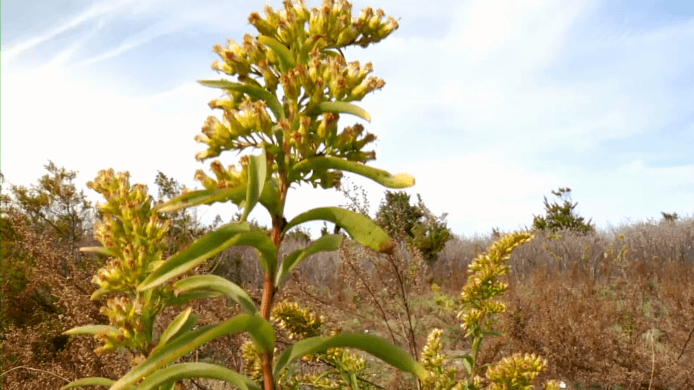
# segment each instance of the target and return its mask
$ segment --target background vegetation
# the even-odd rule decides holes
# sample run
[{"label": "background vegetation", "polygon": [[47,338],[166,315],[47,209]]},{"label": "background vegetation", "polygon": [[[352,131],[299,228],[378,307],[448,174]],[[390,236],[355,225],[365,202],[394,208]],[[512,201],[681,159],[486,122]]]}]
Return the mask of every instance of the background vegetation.
[{"label": "background vegetation", "polygon": [[[694,387],[694,218],[681,218],[675,213],[662,212],[662,220],[636,223],[600,232],[573,211],[576,205],[566,199],[572,190],[562,187],[552,194],[564,200],[563,204],[544,202],[544,214],[529,221],[539,237],[515,250],[511,260],[510,290],[501,298],[510,309],[500,317],[504,336],[488,338],[480,353],[481,363],[496,361],[516,351],[541,355],[550,362],[544,377],[563,380],[570,389],[688,389]],[[75,248],[98,245],[90,230],[97,212],[73,183],[77,174],[48,162],[45,175],[29,188],[3,183],[0,228],[2,243],[2,352],[1,383],[4,389],[56,389],[77,378],[92,376],[118,378],[130,369],[129,352],[99,356],[92,351],[97,347],[95,339],[62,336],[63,331],[86,323],[104,323],[106,317],[99,313],[100,302],[88,299],[96,288],[90,279],[107,259],[95,254],[81,254]],[[291,299],[324,315],[323,328],[348,331],[366,329],[409,350],[412,355],[420,357],[430,329],[442,328],[446,356],[455,356],[470,348],[454,309],[468,275],[467,265],[502,233],[496,228],[488,235],[474,238],[456,237],[447,229],[444,216],[433,216],[420,197],[415,205],[406,193],[387,191],[374,219],[399,241],[398,255],[387,260],[347,239],[338,253],[321,253],[302,263],[277,301]],[[245,287],[259,303],[263,276],[252,248],[239,247],[226,250],[191,272],[217,274]],[[244,341],[240,335],[220,338],[185,357],[189,361],[219,362],[241,372],[249,372],[238,352]],[[166,255],[177,252],[209,230],[193,212],[183,211],[166,215],[172,222]],[[403,389],[416,388],[412,378],[365,356],[367,365],[359,374],[373,388]],[[191,303],[202,324],[215,323],[241,310],[221,297]],[[181,185],[160,171],[155,179],[159,201],[166,201],[181,193]],[[358,186],[342,186],[349,209],[368,214],[366,195]],[[282,249],[282,256],[300,247],[309,237],[306,231],[296,230]],[[224,389],[218,382],[186,381],[182,389]],[[169,308],[160,317],[161,324],[169,323],[177,313]],[[447,363],[454,367],[462,363],[454,360]],[[316,367],[302,367],[308,373]]]}]

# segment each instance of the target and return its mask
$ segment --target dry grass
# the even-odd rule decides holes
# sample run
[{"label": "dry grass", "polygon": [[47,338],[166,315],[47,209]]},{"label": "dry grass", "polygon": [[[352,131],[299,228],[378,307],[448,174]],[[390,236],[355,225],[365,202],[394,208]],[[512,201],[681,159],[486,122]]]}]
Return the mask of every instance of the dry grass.
[{"label": "dry grass", "polygon": [[[511,259],[510,291],[505,296],[510,309],[499,319],[506,336],[486,339],[480,363],[494,362],[517,351],[540,354],[550,361],[547,376],[563,380],[573,389],[679,389],[694,388],[694,249],[694,218],[684,218],[675,222],[631,224],[581,237],[562,232],[560,237],[540,237],[516,250]],[[434,327],[444,328],[444,341],[452,354],[469,348],[469,341],[464,339],[454,312],[437,305],[429,283],[436,282],[453,303],[467,279],[467,265],[492,242],[492,236],[450,241],[431,270],[424,267],[420,257],[401,249],[397,255],[390,259],[357,246],[345,245],[339,253],[322,253],[303,262],[277,300],[291,298],[311,305],[326,316],[326,325],[345,331],[370,330],[414,352],[420,351],[429,330]],[[94,355],[95,341],[89,337],[74,337],[63,343],[58,334],[74,326],[107,321],[98,312],[98,304],[88,300],[94,287],[88,282],[99,264],[93,259],[75,259],[70,252],[62,252],[53,239],[33,232],[19,220],[15,222],[24,247],[37,262],[27,291],[39,291],[48,284],[55,313],[37,306],[37,296],[26,295],[4,305],[3,314],[24,309],[27,321],[4,330],[2,348],[2,387],[9,389],[34,389],[57,388],[73,379],[89,376],[118,377],[129,368],[129,354]],[[227,249],[218,259],[198,268],[197,273],[213,272],[240,283],[258,299],[263,276],[252,248]],[[218,339],[184,359],[214,361],[240,371],[242,364],[237,349],[243,339],[239,335]],[[218,322],[239,311],[219,298],[192,304],[204,323]],[[371,360],[377,382],[386,388],[414,388],[411,379]],[[169,307],[159,318],[159,328],[170,321],[178,310]],[[227,388],[202,381],[184,384],[183,388]],[[281,252],[284,256],[304,244],[298,242],[286,242]]]}]

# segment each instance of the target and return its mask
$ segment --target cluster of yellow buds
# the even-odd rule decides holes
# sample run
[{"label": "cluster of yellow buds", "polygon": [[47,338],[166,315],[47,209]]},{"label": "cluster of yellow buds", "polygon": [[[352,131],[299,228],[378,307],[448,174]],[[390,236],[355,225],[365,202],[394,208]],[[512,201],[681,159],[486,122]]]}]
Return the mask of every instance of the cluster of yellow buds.
[{"label": "cluster of yellow buds", "polygon": [[107,305],[101,307],[100,312],[108,316],[110,324],[118,328],[121,333],[115,337],[115,340],[106,334],[96,336],[104,341],[104,346],[97,350],[98,353],[108,352],[115,349],[120,346],[133,348],[141,351],[145,351],[148,345],[147,328],[142,319],[143,303],[139,300],[134,301],[127,297],[116,297],[108,300]]},{"label": "cluster of yellow buds", "polygon": [[202,170],[197,170],[194,178],[202,184],[205,189],[228,188],[233,188],[241,185],[245,185],[248,181],[248,173],[246,168],[248,164],[248,157],[244,155],[241,159],[241,170],[237,170],[233,164],[225,168],[218,159],[214,161],[210,164],[212,172],[215,174],[216,179],[210,177]]},{"label": "cluster of yellow buds", "polygon": [[242,345],[241,350],[242,359],[244,363],[244,370],[246,375],[250,378],[259,383],[262,382],[263,376],[261,359],[257,347],[253,341],[249,340]]},{"label": "cluster of yellow buds", "polygon": [[441,353],[442,345],[441,340],[443,332],[439,329],[435,329],[428,335],[426,344],[422,351],[420,360],[424,368],[433,374],[426,379],[423,384],[426,389],[438,390],[447,389],[454,389],[458,382],[455,377],[456,375],[456,370],[452,368],[445,368],[444,365],[446,358]]},{"label": "cluster of yellow buds", "polygon": [[162,260],[166,237],[171,221],[161,221],[153,209],[153,199],[147,192],[147,187],[143,185],[130,186],[128,172],[122,172],[115,175],[113,169],[99,171],[95,181],[86,183],[88,187],[102,194],[108,202],[96,204],[102,215],[102,221],[95,223],[95,237],[116,257],[98,272],[92,281],[101,287],[94,293],[94,298],[109,292],[135,291],[137,286],[146,276],[146,271],[151,264]]},{"label": "cluster of yellow buds", "polygon": [[303,0],[293,2],[284,0],[284,9],[277,12],[267,5],[265,9],[266,18],[262,18],[256,11],[250,15],[249,21],[262,35],[277,37],[284,45],[306,37],[305,22],[309,23],[308,32],[311,36],[321,36],[324,40],[323,45],[333,47],[342,47],[350,45],[358,45],[365,47],[372,43],[378,42],[386,37],[393,31],[398,28],[398,21],[391,17],[384,19],[385,13],[380,9],[375,11],[370,7],[363,9],[358,18],[352,18],[352,4],[345,0],[324,0],[320,8],[313,8],[309,11]]},{"label": "cluster of yellow buds", "polygon": [[[524,354],[517,353],[509,357],[504,358],[497,364],[489,368],[486,373],[487,378],[492,382],[487,389],[494,390],[517,389],[530,389],[534,388],[532,382],[539,374],[545,370],[547,364],[546,360],[531,354]],[[548,384],[553,385],[554,381]]]},{"label": "cluster of yellow buds", "polygon": [[489,327],[493,321],[487,318],[489,314],[506,312],[506,307],[503,303],[491,300],[508,290],[508,285],[500,281],[498,277],[509,273],[510,268],[506,263],[515,248],[533,239],[534,235],[526,233],[514,233],[506,236],[496,241],[489,250],[487,254],[480,254],[469,266],[470,276],[461,294],[463,309],[459,314],[463,321],[463,326],[467,331],[466,338],[478,331],[483,327]]},{"label": "cluster of yellow buds", "polygon": [[317,315],[310,310],[300,307],[297,302],[284,301],[277,304],[273,309],[271,319],[278,324],[279,327],[287,331],[290,339],[303,339],[320,335],[320,328],[323,323],[322,317]]},{"label": "cluster of yellow buds", "polygon": [[150,293],[146,294],[147,299],[143,300],[137,291],[137,287],[148,275],[156,265],[161,263],[170,221],[161,221],[153,207],[153,199],[147,192],[147,186],[139,184],[131,186],[128,172],[114,173],[113,169],[100,171],[93,182],[88,182],[87,186],[103,195],[107,202],[96,204],[102,216],[102,220],[95,223],[95,236],[113,257],[106,266],[98,270],[92,281],[99,286],[92,296],[92,300],[108,293],[120,293],[126,295],[108,300],[107,305],[101,308],[101,312],[109,317],[111,325],[117,327],[118,333],[110,330],[96,336],[105,343],[97,349],[98,353],[110,352],[121,346],[138,349],[141,353],[146,351],[152,335],[151,325],[147,326],[153,316],[163,308],[167,297],[174,296],[171,287],[167,285],[157,287]]},{"label": "cluster of yellow buds", "polygon": [[364,358],[359,355],[350,352],[343,348],[331,348],[326,351],[325,356],[326,360],[343,371],[356,373],[363,371],[367,368]]},{"label": "cluster of yellow buds", "polygon": [[[383,39],[399,27],[397,21],[379,9],[365,8],[358,17],[352,17],[352,4],[344,0],[325,0],[320,8],[308,9],[303,0],[290,1],[284,0],[282,9],[276,11],[266,5],[264,18],[254,11],[248,20],[260,32],[256,38],[246,33],[241,44],[229,40],[226,46],[215,45],[213,49],[222,59],[213,63],[213,69],[237,77],[238,82],[217,86],[226,90],[226,96],[209,102],[210,108],[223,110],[222,119],[210,115],[195,140],[207,145],[207,149],[197,154],[196,158],[201,161],[219,156],[225,150],[242,150],[248,147],[265,148],[274,167],[288,169],[298,162],[314,156],[331,156],[362,163],[375,159],[375,152],[361,150],[376,139],[375,135],[363,132],[363,126],[359,124],[337,131],[340,110],[325,109],[322,103],[338,102],[343,103],[361,100],[367,93],[383,88],[385,81],[369,74],[374,70],[371,63],[361,64],[357,61],[347,63],[341,52],[342,48],[352,45],[367,46]],[[333,172],[325,170],[299,180],[329,188],[339,185],[340,177]],[[281,104],[277,89],[278,85],[282,87]],[[212,180],[204,179],[208,184],[204,187],[212,188]],[[199,171],[195,177],[206,178]]]}]

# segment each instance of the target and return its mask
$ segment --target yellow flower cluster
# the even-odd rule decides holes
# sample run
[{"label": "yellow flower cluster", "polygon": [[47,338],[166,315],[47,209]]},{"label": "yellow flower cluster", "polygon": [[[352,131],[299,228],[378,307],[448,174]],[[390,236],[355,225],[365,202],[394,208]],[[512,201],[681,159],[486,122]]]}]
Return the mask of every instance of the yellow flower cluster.
[{"label": "yellow flower cluster", "polygon": [[[491,390],[530,390],[534,388],[532,382],[546,367],[548,361],[532,354],[524,354],[516,353],[510,357],[506,357],[494,366],[489,368],[486,373],[487,378],[492,382],[488,389]],[[548,384],[553,386],[553,383]]]},{"label": "yellow flower cluster", "polygon": [[290,339],[303,339],[320,335],[320,328],[323,323],[323,319],[308,309],[301,308],[297,302],[284,301],[277,304],[273,309],[271,319],[277,323],[280,328],[287,331]]},{"label": "yellow flower cluster", "polygon": [[244,155],[241,159],[241,169],[237,170],[234,164],[228,166],[228,168],[224,168],[220,161],[216,160],[211,163],[211,167],[212,171],[215,175],[216,179],[210,177],[202,170],[197,170],[194,178],[202,184],[206,189],[227,188],[234,188],[248,183],[248,173],[247,169],[248,163],[248,157]]},{"label": "yellow flower cluster", "polygon": [[145,278],[148,269],[154,263],[162,260],[165,238],[170,225],[170,221],[161,221],[153,209],[153,198],[147,194],[147,186],[141,185],[129,186],[129,173],[125,172],[115,175],[113,169],[100,171],[95,181],[86,183],[88,187],[100,193],[106,198],[107,203],[97,203],[97,209],[102,213],[102,221],[95,223],[95,236],[115,257],[93,277],[92,281],[100,286],[93,296],[94,299],[109,292],[135,291],[138,284]]},{"label": "yellow flower cluster", "polygon": [[141,301],[137,300],[133,301],[127,297],[117,297],[108,300],[107,305],[101,307],[100,312],[108,316],[111,325],[119,328],[120,333],[114,336],[107,333],[98,334],[96,339],[101,339],[105,344],[101,347],[97,348],[96,353],[101,354],[113,351],[119,347],[129,347],[141,350],[147,350],[148,342],[146,334],[147,329],[142,320],[142,313],[143,305]]}]

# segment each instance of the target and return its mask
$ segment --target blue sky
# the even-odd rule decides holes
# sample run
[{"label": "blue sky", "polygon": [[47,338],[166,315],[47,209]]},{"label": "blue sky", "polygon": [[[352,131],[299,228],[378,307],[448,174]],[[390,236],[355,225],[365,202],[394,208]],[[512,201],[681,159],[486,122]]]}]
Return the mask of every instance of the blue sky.
[{"label": "blue sky", "polygon": [[[486,234],[495,226],[507,231],[531,225],[533,215],[543,214],[543,197],[559,187],[570,187],[579,214],[592,220],[600,228],[649,219],[659,219],[661,210],[691,217],[694,207],[694,1],[601,1],[497,0],[449,1],[378,0],[353,2],[355,11],[369,5],[400,19],[400,28],[378,45],[346,51],[347,60],[372,61],[375,75],[386,80],[385,88],[367,96],[361,104],[374,118],[365,128],[377,135],[375,167],[414,175],[418,183],[407,192],[420,195],[435,214],[448,212],[448,224],[457,235]],[[195,169],[204,168],[193,156],[205,146],[193,142],[207,116],[214,113],[206,106],[220,91],[200,86],[195,80],[221,78],[209,67],[217,57],[211,47],[256,31],[247,22],[248,13],[261,10],[266,2],[245,0],[45,1],[3,1],[1,28],[1,169],[9,183],[30,185],[42,175],[48,159],[78,173],[79,186],[94,178],[99,169],[130,170],[133,182],[147,183],[154,194],[154,178],[158,169],[193,189]],[[288,218],[311,207],[346,203],[341,193],[304,186],[289,194],[286,213]],[[368,192],[373,214],[383,196],[383,187],[351,175],[349,181],[363,186]],[[235,208],[200,208],[199,214],[210,221],[218,211],[227,222]],[[270,221],[259,208],[251,215],[263,224]],[[224,164],[237,163],[235,154],[221,155]],[[354,124],[352,118],[343,117],[342,126]]]}]

